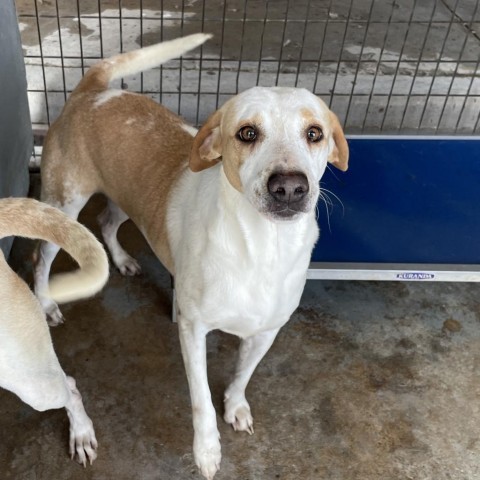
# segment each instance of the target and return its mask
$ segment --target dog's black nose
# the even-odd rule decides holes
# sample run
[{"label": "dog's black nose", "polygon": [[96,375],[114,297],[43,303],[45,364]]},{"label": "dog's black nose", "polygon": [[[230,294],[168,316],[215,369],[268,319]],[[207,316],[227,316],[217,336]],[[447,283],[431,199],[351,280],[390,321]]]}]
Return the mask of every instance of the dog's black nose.
[{"label": "dog's black nose", "polygon": [[292,173],[278,173],[272,174],[268,180],[267,185],[269,193],[273,196],[276,201],[288,204],[297,202],[303,199],[309,191],[309,186],[307,177],[302,173],[294,172]]}]

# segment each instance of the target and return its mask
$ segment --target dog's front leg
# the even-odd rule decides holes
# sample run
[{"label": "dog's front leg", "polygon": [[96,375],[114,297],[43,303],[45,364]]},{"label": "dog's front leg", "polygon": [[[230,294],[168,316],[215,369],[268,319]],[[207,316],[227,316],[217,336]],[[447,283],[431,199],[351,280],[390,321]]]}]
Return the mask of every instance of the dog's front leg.
[{"label": "dog's front leg", "polygon": [[181,347],[187,375],[191,398],[194,433],[194,441],[193,448],[195,461],[204,476],[209,480],[213,478],[219,467],[221,458],[221,450],[216,420],[216,414],[212,402],[208,383],[206,353],[206,335],[208,331],[205,326],[188,320],[179,314],[178,321]]},{"label": "dog's front leg", "polygon": [[225,408],[224,419],[227,423],[231,424],[236,431],[246,431],[250,434],[253,434],[253,419],[251,414],[250,407],[245,396],[245,390],[250,379],[255,369],[271,346],[279,330],[279,328],[274,330],[269,330],[242,340],[240,346],[234,379],[225,392],[224,403]]}]

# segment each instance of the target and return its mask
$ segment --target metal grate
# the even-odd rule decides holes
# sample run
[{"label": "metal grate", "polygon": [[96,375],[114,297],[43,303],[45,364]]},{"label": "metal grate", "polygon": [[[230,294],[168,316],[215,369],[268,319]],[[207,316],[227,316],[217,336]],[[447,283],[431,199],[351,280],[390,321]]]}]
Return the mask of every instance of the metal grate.
[{"label": "metal grate", "polygon": [[125,79],[123,87],[149,95],[198,125],[220,104],[236,93],[257,84],[305,87],[322,97],[339,116],[347,133],[430,134],[479,134],[480,128],[480,1],[474,0],[140,0],[16,0],[27,71],[32,122],[36,128],[46,127],[57,117],[67,97],[88,67],[100,58],[197,31],[212,32],[216,37],[202,48],[181,59],[138,76]]}]

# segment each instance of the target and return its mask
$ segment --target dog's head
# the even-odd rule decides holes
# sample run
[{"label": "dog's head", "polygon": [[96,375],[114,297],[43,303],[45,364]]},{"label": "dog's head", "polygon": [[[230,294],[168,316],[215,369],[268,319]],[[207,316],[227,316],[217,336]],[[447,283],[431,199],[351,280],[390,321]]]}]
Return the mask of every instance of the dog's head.
[{"label": "dog's head", "polygon": [[348,145],[338,120],[321,99],[304,89],[254,87],[232,98],[211,116],[195,137],[190,160],[191,171],[198,172],[222,161],[225,174],[232,186],[244,194],[253,206],[261,213],[275,221],[292,220],[316,207],[320,189],[319,182],[329,162],[345,172],[348,166]]}]

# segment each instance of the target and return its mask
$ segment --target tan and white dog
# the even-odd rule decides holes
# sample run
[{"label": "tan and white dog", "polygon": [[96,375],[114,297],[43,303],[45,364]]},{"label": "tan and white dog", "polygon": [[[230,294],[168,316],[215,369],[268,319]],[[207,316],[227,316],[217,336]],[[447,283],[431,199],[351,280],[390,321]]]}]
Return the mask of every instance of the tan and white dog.
[{"label": "tan and white dog", "polygon": [[[206,336],[209,331],[219,329],[242,338],[234,379],[226,390],[224,419],[237,430],[253,433],[253,421],[245,390],[253,371],[299,303],[306,279],[311,252],[318,235],[315,210],[319,192],[319,182],[329,162],[342,170],[347,170],[348,146],[337,118],[319,98],[303,89],[283,88],[252,88],[232,98],[213,114],[198,132],[175,115],[145,96],[107,88],[110,81],[160,64],[204,42],[209,36],[197,34],[104,60],[91,68],[72,94],[59,118],[52,126],[46,138],[42,161],[42,199],[75,217],[93,193],[102,191],[108,198],[108,207],[99,217],[104,238],[116,266],[125,274],[138,273],[139,265],[119,245],[116,236],[119,226],[130,217],[135,222],[160,260],[175,278],[177,314],[181,344],[190,389],[193,414],[195,460],[205,478],[212,479],[219,467],[221,452],[215,413],[207,381]],[[56,249],[44,244],[36,272],[37,291],[44,287]],[[54,324],[63,320],[58,308],[50,299],[39,297]]]},{"label": "tan and white dog", "polygon": [[[33,408],[40,411],[65,407],[70,421],[70,454],[83,464],[96,458],[97,443],[92,423],[84,409],[80,394],[72,377],[67,377],[61,368],[54,350],[42,307],[25,282],[11,270],[0,249],[0,386],[14,393]],[[109,274],[108,259],[103,247],[87,229],[58,210],[31,199],[0,199],[0,238],[15,235],[31,238],[38,238],[56,243],[67,251],[78,262],[80,269],[75,272],[60,274],[53,277],[43,294],[45,298],[51,297],[60,302],[70,301],[91,296],[101,289],[106,282]]]}]

